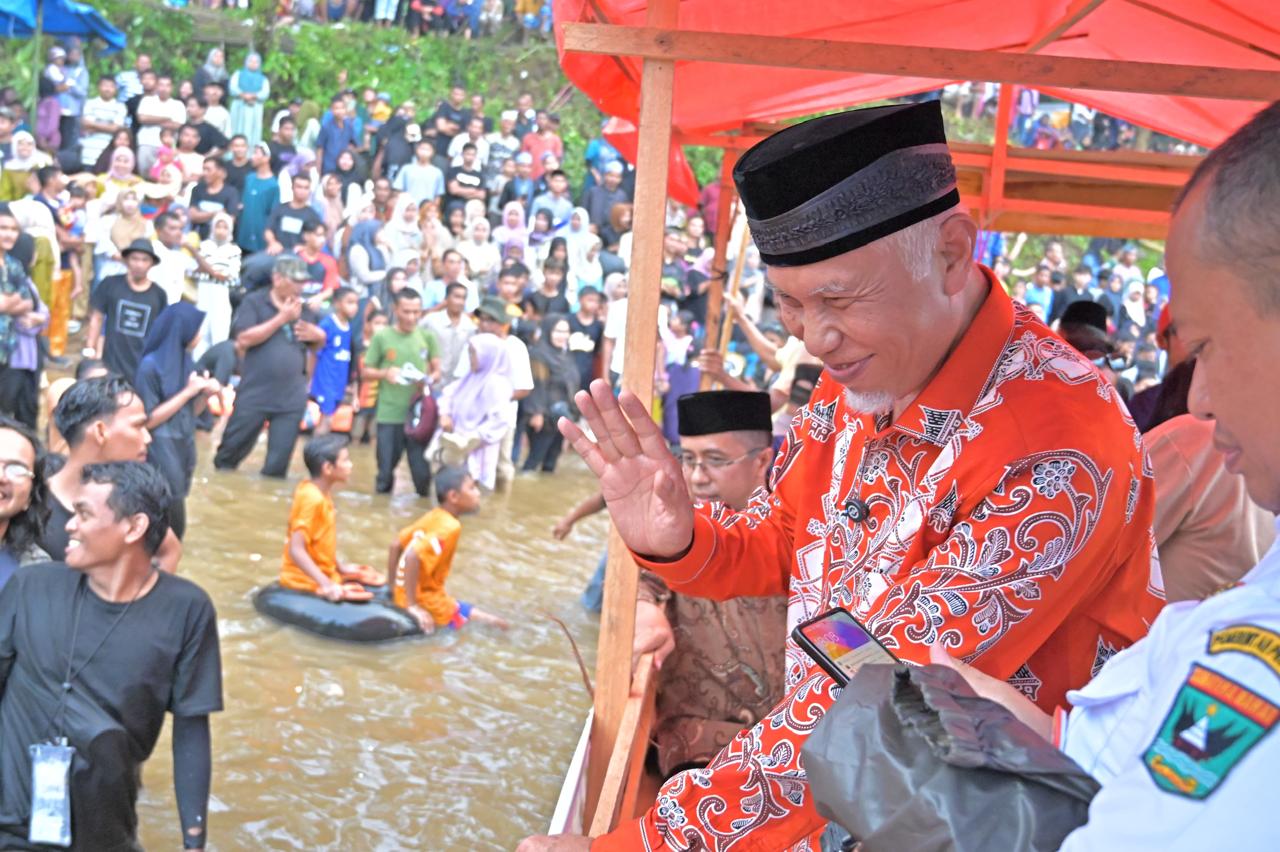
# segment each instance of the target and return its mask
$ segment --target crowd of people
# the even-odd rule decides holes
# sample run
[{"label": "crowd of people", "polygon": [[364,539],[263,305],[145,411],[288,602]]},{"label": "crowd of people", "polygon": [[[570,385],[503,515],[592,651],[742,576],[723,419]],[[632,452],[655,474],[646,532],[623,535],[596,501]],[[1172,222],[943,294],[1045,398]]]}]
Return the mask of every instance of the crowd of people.
[{"label": "crowd of people", "polygon": [[[153,686],[182,692],[166,709],[191,722],[174,746],[188,772],[178,791],[186,840],[202,843],[208,755],[207,715],[221,707],[210,605],[193,585],[177,579],[200,430],[213,432],[215,469],[236,470],[266,437],[262,475],[287,477],[301,434],[310,433],[286,530],[281,585],[337,602],[366,600],[370,587],[386,586],[427,632],[477,622],[503,627],[502,619],[450,596],[445,588],[464,517],[519,475],[554,476],[568,435],[602,480],[602,491],[573,509],[553,531],[560,538],[583,516],[618,504],[619,481],[574,422],[599,435],[624,368],[635,171],[601,133],[581,151],[566,152],[557,116],[526,95],[491,111],[484,95],[455,85],[438,102],[396,102],[372,88],[340,88],[324,106],[281,99],[253,53],[232,73],[221,50],[212,50],[192,80],[173,80],[139,53],[131,70],[93,79],[74,40],[50,50],[37,111],[29,117],[6,94],[0,117],[0,412],[0,584],[31,562],[61,560],[88,575],[99,651],[71,637],[74,658],[117,664],[114,608],[149,607],[162,583],[183,607],[163,664],[127,663],[173,674]],[[746,210],[733,222],[719,223],[715,185],[695,208],[667,203],[652,406],[622,399],[632,423],[653,416],[646,452],[659,444],[691,498],[721,507],[688,551],[637,530],[626,541],[645,563],[635,649],[668,660],[660,679],[656,761],[665,777],[708,764],[726,746],[748,756],[740,731],[767,716],[810,669],[783,651],[789,596],[785,583],[718,580],[749,599],[711,603],[712,585],[673,580],[659,557],[685,563],[731,541],[734,512],[766,513],[768,500],[813,501],[800,485],[835,464],[813,449],[795,466],[800,442],[832,450],[843,398],[829,377],[854,386],[865,353],[824,351],[818,331],[847,300],[805,305],[786,254],[734,238],[720,263],[711,245],[719,225],[737,233],[783,211],[752,211],[750,178],[738,172]],[[1051,239],[1033,254],[1028,236],[977,231],[964,243],[954,225],[943,236],[964,247],[955,288],[977,313],[988,285],[1035,346],[1022,356],[1006,341],[1006,358],[1054,358],[1065,393],[1111,430],[1080,453],[1128,477],[1130,507],[1153,525],[1168,601],[1199,600],[1259,560],[1274,539],[1273,516],[1252,503],[1242,478],[1224,472],[1211,425],[1192,417],[1191,381],[1199,351],[1169,314],[1170,280],[1150,247],[1099,238],[1082,247]],[[1147,586],[1149,557],[1111,513],[1103,540],[1127,551],[1108,552],[1110,580],[1133,596],[1085,611],[1080,586],[1043,642],[984,657],[966,638],[962,651],[1047,702],[1080,685],[1080,636],[1090,636],[1093,669],[1142,635],[1162,602]],[[413,492],[436,507],[393,537],[386,574],[339,561],[333,490],[351,475],[348,441],[375,444],[377,493],[393,493],[402,462]],[[1067,427],[1046,422],[1031,444],[1046,453],[1009,490],[1030,489],[1056,514],[1075,512],[1058,495],[1100,489],[1078,457],[1045,442]],[[924,488],[924,468],[879,437],[854,479]],[[915,350],[954,317],[878,313],[880,326],[918,331],[910,346],[881,340],[904,375],[922,368]],[[942,393],[902,434],[942,443],[958,435],[966,401]],[[928,527],[949,530],[961,499],[992,464],[981,449],[947,475],[960,484],[931,511]],[[709,292],[731,279],[722,345],[706,347]],[[413,4],[409,13],[448,18],[503,4]],[[816,546],[835,528],[830,518],[785,534]],[[22,596],[46,596],[73,575],[20,583]],[[868,502],[840,491],[845,520],[873,511]],[[137,789],[125,788],[113,807],[125,830]],[[867,543],[845,542],[847,561],[882,559]],[[137,742],[154,744],[155,705],[147,704]],[[976,382],[992,367],[962,348],[933,355],[971,358]],[[585,179],[575,187],[562,167],[568,155],[582,158]],[[599,610],[604,560],[582,602]],[[899,636],[904,659],[924,660],[925,644]],[[390,23],[406,10],[379,2],[366,12]],[[1154,486],[1127,425],[1144,432]],[[998,490],[996,515],[1029,511]],[[664,819],[694,800],[672,790]],[[34,602],[0,597],[0,618]],[[360,13],[360,4],[328,5],[327,17]],[[984,514],[982,536],[997,536],[1003,522]],[[39,643],[44,627],[23,625],[25,643]],[[882,414],[882,398],[848,398]],[[946,548],[941,538],[910,557]]]}]

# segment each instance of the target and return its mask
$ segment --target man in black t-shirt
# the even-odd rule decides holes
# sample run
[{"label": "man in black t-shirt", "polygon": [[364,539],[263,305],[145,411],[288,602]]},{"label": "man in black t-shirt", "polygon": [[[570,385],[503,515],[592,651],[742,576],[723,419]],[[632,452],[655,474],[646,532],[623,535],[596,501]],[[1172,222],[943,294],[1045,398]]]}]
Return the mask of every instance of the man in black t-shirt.
[{"label": "man in black t-shirt", "polygon": [[[39,545],[53,560],[63,560],[68,547],[67,523],[72,515],[73,504],[83,469],[89,465],[109,462],[146,460],[150,436],[146,426],[148,417],[144,404],[129,382],[115,374],[77,381],[60,398],[51,415],[52,424],[67,443],[67,454],[60,468],[48,477],[45,492],[49,512]],[[182,552],[181,543],[170,529],[155,556],[160,569],[171,573],[175,571]]]},{"label": "man in black t-shirt", "polygon": [[220,130],[205,120],[207,104],[200,98],[194,95],[187,98],[185,102],[187,109],[187,123],[197,131],[199,138],[195,150],[202,155],[220,154],[226,151],[228,144],[228,139]]},{"label": "man in black t-shirt", "polygon": [[208,595],[191,581],[154,570],[152,563],[168,529],[164,514],[170,493],[160,473],[142,462],[115,462],[85,467],[76,491],[66,561],[21,568],[0,593],[0,848],[29,848],[33,774],[30,747],[63,736],[72,750],[68,781],[70,849],[97,852],[138,849],[136,804],[141,767],[152,753],[167,713],[173,713],[174,780],[184,847],[204,849],[211,760],[208,715],[223,709],[216,613]]},{"label": "man in black t-shirt", "polygon": [[136,374],[147,332],[159,314],[169,303],[163,288],[149,279],[148,274],[159,259],[149,239],[139,239],[131,243],[122,254],[128,270],[126,274],[106,277],[93,291],[90,300],[92,311],[86,345],[94,351],[93,357],[103,360],[111,371],[130,380]]},{"label": "man in black t-shirt", "polygon": [[250,159],[248,142],[245,136],[239,134],[232,137],[229,142],[229,158],[225,160],[226,180],[229,185],[235,188],[237,192],[243,194],[246,178],[253,169]]},{"label": "man in black t-shirt", "polygon": [[468,200],[477,199],[483,202],[487,197],[482,174],[477,165],[477,150],[474,144],[468,143],[463,146],[461,165],[449,168],[446,174],[447,205],[451,207],[455,204],[465,204]]},{"label": "man in black t-shirt", "polygon": [[578,292],[579,310],[569,317],[570,330],[569,349],[575,360],[581,381],[581,389],[586,391],[595,374],[595,363],[602,343],[604,324],[598,316],[603,294],[593,286],[584,286]]},{"label": "man in black t-shirt", "polygon": [[297,149],[295,144],[297,128],[295,120],[291,117],[287,116],[281,119],[273,139],[267,144],[271,155],[271,169],[273,173],[279,174],[297,154]]},{"label": "man in black t-shirt", "polygon": [[208,238],[210,225],[213,216],[220,212],[225,212],[234,217],[238,215],[240,207],[240,192],[227,182],[226,162],[221,158],[211,156],[204,159],[202,177],[192,190],[188,212],[189,220],[197,226],[197,232],[202,239]]},{"label": "man in black t-shirt", "polygon": [[301,242],[304,226],[322,221],[316,211],[310,206],[311,188],[311,179],[305,172],[292,177],[292,199],[287,203],[277,204],[270,214],[264,234],[267,245],[266,253],[273,255],[292,250]]},{"label": "man in black t-shirt", "polygon": [[238,306],[232,322],[231,335],[244,354],[234,410],[227,424],[214,459],[216,469],[236,469],[254,447],[265,422],[270,422],[266,460],[261,472],[265,476],[286,477],[306,403],[309,383],[307,373],[308,347],[323,345],[325,338],[314,314],[304,306],[301,296],[302,286],[311,278],[302,259],[289,255],[275,260],[271,287],[250,292]]}]

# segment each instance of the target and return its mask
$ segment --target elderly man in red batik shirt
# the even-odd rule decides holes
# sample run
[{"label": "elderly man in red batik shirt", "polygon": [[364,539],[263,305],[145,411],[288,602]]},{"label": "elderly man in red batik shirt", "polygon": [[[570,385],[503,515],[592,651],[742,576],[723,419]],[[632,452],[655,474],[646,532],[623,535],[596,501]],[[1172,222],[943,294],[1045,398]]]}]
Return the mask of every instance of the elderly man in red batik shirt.
[{"label": "elderly man in red batik shirt", "polygon": [[[789,626],[837,606],[848,608],[900,659],[927,664],[933,643],[991,675],[1010,681],[1043,708],[1052,709],[1115,653],[1143,636],[1164,602],[1150,544],[1154,491],[1138,434],[1115,392],[1081,356],[1010,299],[990,271],[972,261],[976,224],[961,209],[938,102],[852,111],[805,122],[758,144],[738,162],[734,175],[786,325],[826,367],[810,402],[795,416],[772,472],[773,490],[761,490],[741,514],[717,504],[695,506],[644,404],[628,392],[616,403],[602,382],[578,398],[596,441],[563,420],[559,426],[597,475],[615,525],[641,565],[661,575],[674,591],[717,598],[790,593]],[[723,849],[759,851],[815,848],[823,822],[814,809],[798,754],[806,736],[837,697],[833,680],[788,641],[786,697],[771,714],[736,738],[708,767],[673,776],[646,815],[601,838],[530,838],[521,849]]]}]

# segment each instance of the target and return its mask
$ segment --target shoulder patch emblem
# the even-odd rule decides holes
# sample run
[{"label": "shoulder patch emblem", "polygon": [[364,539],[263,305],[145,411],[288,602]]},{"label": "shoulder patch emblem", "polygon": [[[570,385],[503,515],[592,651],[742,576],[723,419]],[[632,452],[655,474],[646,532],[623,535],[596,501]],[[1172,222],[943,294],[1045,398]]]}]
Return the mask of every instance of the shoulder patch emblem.
[{"label": "shoulder patch emblem", "polygon": [[1250,624],[1240,624],[1226,627],[1211,634],[1207,650],[1212,655],[1227,652],[1238,652],[1254,657],[1272,670],[1276,675],[1280,676],[1280,633]]},{"label": "shoulder patch emblem", "polygon": [[1238,683],[1208,668],[1194,664],[1190,674],[1177,694],[1153,741],[1144,754],[1143,760],[1154,782],[1162,790],[1196,800],[1206,799],[1245,756],[1270,730],[1280,716],[1280,708]]}]

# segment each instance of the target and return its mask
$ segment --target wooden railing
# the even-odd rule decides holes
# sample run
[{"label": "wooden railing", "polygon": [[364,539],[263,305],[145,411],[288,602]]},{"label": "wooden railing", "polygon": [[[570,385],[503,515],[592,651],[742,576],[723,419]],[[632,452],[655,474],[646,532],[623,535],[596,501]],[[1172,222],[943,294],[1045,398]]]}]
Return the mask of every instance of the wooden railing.
[{"label": "wooden railing", "polygon": [[653,653],[646,653],[640,657],[633,676],[631,692],[624,708],[589,833],[593,837],[608,833],[621,821],[631,819],[637,812],[638,795],[645,772],[645,759],[655,712],[656,671],[653,666]]}]

